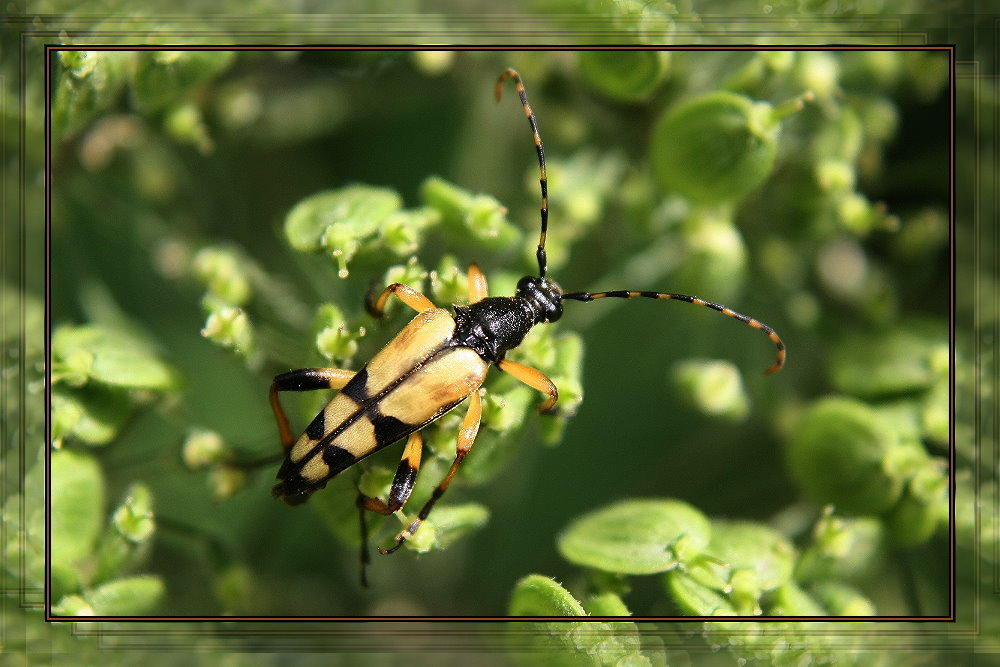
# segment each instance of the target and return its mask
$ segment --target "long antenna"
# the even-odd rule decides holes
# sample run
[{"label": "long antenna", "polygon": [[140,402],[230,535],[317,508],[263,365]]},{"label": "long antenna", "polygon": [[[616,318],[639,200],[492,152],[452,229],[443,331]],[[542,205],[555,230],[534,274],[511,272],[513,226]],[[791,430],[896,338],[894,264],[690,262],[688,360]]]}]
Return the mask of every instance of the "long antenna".
[{"label": "long antenna", "polygon": [[771,327],[756,319],[739,313],[723,305],[707,301],[697,297],[687,295],[671,293],[662,293],[650,291],[628,291],[623,290],[594,293],[582,292],[562,294],[562,300],[570,299],[585,302],[603,298],[622,298],[627,299],[640,297],[669,300],[676,300],[710,308],[765,333],[777,348],[777,361],[764,372],[769,375],[778,371],[783,366],[786,356],[785,345],[777,334]]},{"label": "long antenna", "polygon": [[498,103],[502,98],[504,81],[510,78],[514,79],[517,92],[520,98],[525,114],[528,119],[533,135],[534,142],[538,156],[540,172],[540,182],[542,201],[540,212],[541,218],[541,231],[536,253],[540,277],[545,277],[547,265],[545,247],[548,220],[547,183],[543,144],[537,127],[537,123],[533,112],[528,102],[522,80],[518,72],[511,68],[507,68],[499,77],[496,83],[495,94]]}]

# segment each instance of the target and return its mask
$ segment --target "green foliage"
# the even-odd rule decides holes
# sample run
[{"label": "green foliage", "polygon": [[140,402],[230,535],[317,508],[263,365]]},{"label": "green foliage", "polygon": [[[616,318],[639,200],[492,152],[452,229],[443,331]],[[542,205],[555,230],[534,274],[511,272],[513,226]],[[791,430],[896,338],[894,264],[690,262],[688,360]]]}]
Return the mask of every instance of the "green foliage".
[{"label": "green foliage", "polygon": [[[637,667],[664,664],[662,647],[643,647],[636,623],[620,622],[589,622],[557,622],[524,624],[526,641],[515,644],[521,663],[531,665],[633,665]],[[621,599],[609,594],[590,600],[590,609],[585,610],[583,605],[558,583],[544,576],[531,574],[517,582],[508,609],[509,615],[524,617],[571,617],[591,615],[629,616],[628,611]]]},{"label": "green foliage", "polygon": [[511,616],[532,616],[536,617],[553,616],[582,616],[586,615],[584,608],[567,590],[551,579],[538,575],[528,575],[516,584],[508,609]]},{"label": "green foliage", "polygon": [[89,453],[60,450],[51,454],[51,476],[59,482],[54,486],[51,504],[51,565],[53,573],[53,614],[71,616],[122,616],[147,614],[155,610],[165,594],[164,582],[158,575],[127,576],[144,561],[155,531],[150,492],[144,485],[136,484],[129,491],[121,505],[115,509],[107,526],[102,528],[101,522],[104,515],[105,481],[97,461]]},{"label": "green foliage", "polygon": [[371,237],[375,237],[390,215],[398,211],[402,204],[399,195],[389,189],[363,186],[349,186],[344,189],[319,193],[299,202],[289,213],[285,222],[285,235],[290,246],[297,250],[307,252],[322,250],[330,253],[340,265],[339,276],[343,278],[348,276],[347,264],[357,252],[361,243]]},{"label": "green foliage", "polygon": [[610,572],[629,574],[650,574],[667,571],[700,554],[707,545],[710,533],[708,520],[696,509],[680,501],[662,500],[630,500],[613,505],[598,512],[588,514],[574,521],[558,538],[558,548],[564,557],[577,564]]}]

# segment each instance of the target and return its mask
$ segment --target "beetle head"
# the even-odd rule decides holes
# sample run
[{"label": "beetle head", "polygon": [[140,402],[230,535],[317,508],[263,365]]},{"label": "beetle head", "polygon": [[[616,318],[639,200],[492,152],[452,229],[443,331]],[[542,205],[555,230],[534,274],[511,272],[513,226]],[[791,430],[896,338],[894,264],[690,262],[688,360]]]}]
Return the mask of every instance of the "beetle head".
[{"label": "beetle head", "polygon": [[537,322],[555,322],[562,316],[561,296],[562,290],[554,281],[541,277],[525,276],[517,282],[516,295],[525,299],[532,304],[536,313]]}]

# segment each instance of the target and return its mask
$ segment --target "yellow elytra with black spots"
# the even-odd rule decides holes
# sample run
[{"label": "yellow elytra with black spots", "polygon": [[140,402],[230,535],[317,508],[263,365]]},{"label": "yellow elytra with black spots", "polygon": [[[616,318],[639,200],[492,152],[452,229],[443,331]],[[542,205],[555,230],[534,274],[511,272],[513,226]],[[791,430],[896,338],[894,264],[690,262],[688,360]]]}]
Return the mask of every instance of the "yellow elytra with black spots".
[{"label": "yellow elytra with black spots", "polygon": [[[402,508],[409,497],[420,465],[422,442],[419,430],[467,399],[470,404],[457,436],[455,461],[413,521],[396,536],[394,547],[378,551],[391,554],[413,535],[450,484],[477,436],[481,414],[480,388],[491,363],[548,396],[538,407],[543,414],[553,412],[559,393],[553,382],[538,370],[506,359],[506,352],[518,346],[534,325],[559,320],[566,300],[586,302],[606,298],[677,300],[712,309],[765,333],[777,348],[777,361],[765,371],[770,374],[780,369],[785,360],[785,345],[770,326],[718,304],[688,295],[649,291],[565,292],[546,276],[545,245],[548,219],[547,184],[543,143],[519,73],[509,68],[502,73],[495,86],[499,101],[505,79],[513,79],[532,133],[539,164],[541,196],[541,230],[536,252],[539,275],[522,277],[512,297],[488,297],[486,279],[473,263],[468,274],[469,304],[453,306],[452,312],[436,307],[428,298],[404,284],[392,284],[367,306],[373,315],[382,316],[387,299],[393,295],[419,314],[358,372],[339,369],[306,368],[278,375],[271,384],[270,399],[286,454],[272,493],[295,506],[356,462],[405,437],[407,442],[387,499],[358,495],[362,532],[362,564],[367,563],[365,510],[387,515]],[[296,440],[279,400],[279,391],[340,390]]]},{"label": "yellow elytra with black spots", "polygon": [[275,487],[275,494],[293,502],[303,500],[313,491],[324,486],[328,479],[376,451],[405,437],[448,412],[481,386],[489,365],[472,349],[455,344],[455,319],[445,309],[435,308],[420,313],[355,375],[316,417],[292,447],[278,475],[282,482]]}]

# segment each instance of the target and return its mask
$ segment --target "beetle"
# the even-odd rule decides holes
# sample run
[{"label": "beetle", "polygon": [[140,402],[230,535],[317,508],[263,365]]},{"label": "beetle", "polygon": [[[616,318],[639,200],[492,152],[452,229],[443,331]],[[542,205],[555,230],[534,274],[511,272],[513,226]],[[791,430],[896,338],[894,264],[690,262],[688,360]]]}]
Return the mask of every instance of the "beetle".
[{"label": "beetle", "polygon": [[[783,366],[786,354],[784,343],[770,326],[718,304],[690,295],[647,291],[565,292],[547,276],[545,247],[548,223],[547,181],[543,142],[519,72],[507,68],[496,81],[495,96],[499,103],[505,81],[512,78],[531,129],[539,165],[541,197],[541,229],[536,251],[539,275],[520,278],[513,296],[488,296],[487,280],[477,265],[471,264],[468,274],[469,304],[452,306],[452,311],[440,308],[415,289],[400,283],[389,284],[377,297],[366,300],[369,312],[382,318],[387,300],[394,296],[418,315],[357,372],[327,368],[305,368],[276,375],[268,392],[285,454],[272,493],[290,505],[300,505],[332,478],[372,454],[406,437],[406,443],[386,501],[359,493],[357,500],[362,532],[362,584],[368,559],[365,511],[388,515],[404,507],[411,493],[420,465],[423,442],[420,430],[468,399],[469,405],[457,436],[456,453],[453,463],[413,521],[396,535],[392,548],[377,548],[382,555],[395,552],[414,534],[447,489],[471,449],[479,429],[482,410],[480,388],[491,364],[547,396],[538,407],[541,413],[554,413],[559,389],[540,370],[506,359],[506,353],[519,345],[534,325],[559,321],[565,300],[587,302],[604,298],[677,300],[716,310],[766,334],[777,348],[777,361],[764,372],[771,375]],[[339,390],[296,440],[279,399],[280,391]]]}]

